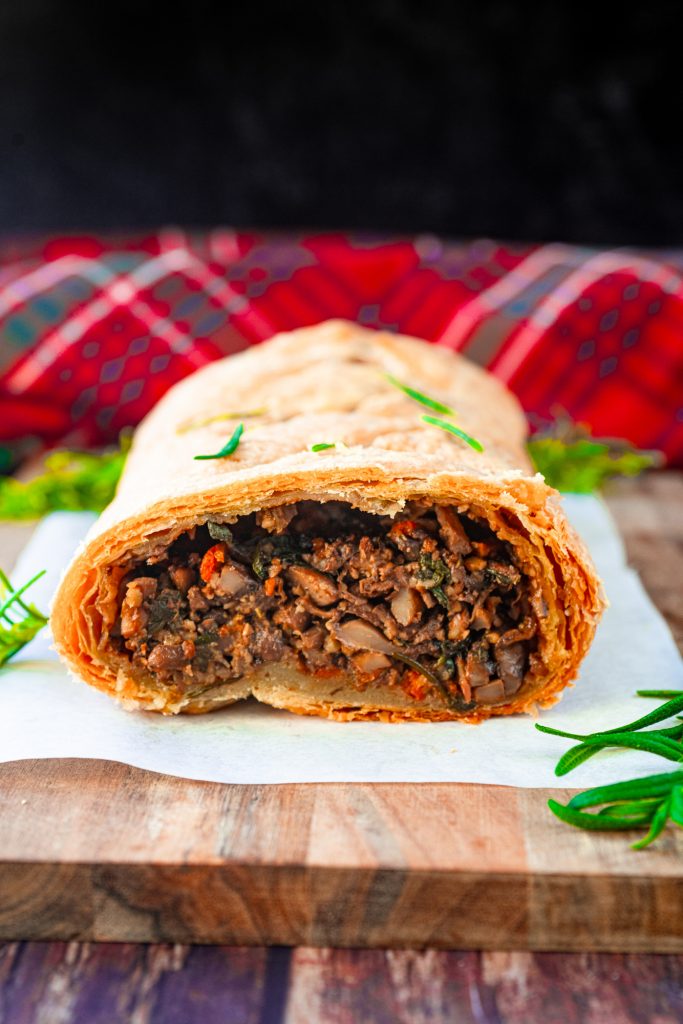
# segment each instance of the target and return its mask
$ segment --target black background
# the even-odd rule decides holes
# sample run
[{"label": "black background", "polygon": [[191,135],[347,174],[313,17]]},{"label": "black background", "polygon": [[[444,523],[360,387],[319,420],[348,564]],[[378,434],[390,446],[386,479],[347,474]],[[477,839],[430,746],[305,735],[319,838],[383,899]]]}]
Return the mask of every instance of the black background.
[{"label": "black background", "polygon": [[487,235],[511,239],[559,239],[590,243],[667,245],[683,242],[683,199],[680,176],[683,141],[681,20],[677,3],[562,5],[554,3],[443,3],[382,0],[280,4],[193,2],[182,7],[20,0],[0,6],[0,232],[130,228],[164,224],[364,228],[396,232],[432,231],[460,237]]}]

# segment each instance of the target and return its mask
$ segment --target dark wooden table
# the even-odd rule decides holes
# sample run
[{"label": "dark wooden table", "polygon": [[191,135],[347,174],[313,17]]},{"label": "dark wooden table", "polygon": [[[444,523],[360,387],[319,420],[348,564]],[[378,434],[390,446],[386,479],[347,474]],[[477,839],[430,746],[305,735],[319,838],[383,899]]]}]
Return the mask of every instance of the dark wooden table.
[{"label": "dark wooden table", "polygon": [[[679,1024],[683,1019],[683,957],[670,955],[563,954],[516,952],[460,952],[207,947],[168,945],[18,942],[0,945],[0,1024],[193,1024],[366,1024],[572,1024]],[[683,473],[664,473],[613,485],[607,498],[624,536],[631,563],[638,569],[651,596],[666,618],[683,653]],[[5,566],[29,530],[6,527],[0,533],[0,554]]]}]

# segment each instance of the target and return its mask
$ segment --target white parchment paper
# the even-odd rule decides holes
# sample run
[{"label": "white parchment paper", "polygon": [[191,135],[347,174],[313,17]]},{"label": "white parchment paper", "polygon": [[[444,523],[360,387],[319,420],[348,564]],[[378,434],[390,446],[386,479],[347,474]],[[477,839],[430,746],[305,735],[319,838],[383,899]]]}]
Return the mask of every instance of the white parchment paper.
[{"label": "white parchment paper", "polygon": [[[673,767],[650,755],[637,752],[608,752],[596,756],[567,778],[556,779],[553,764],[571,742],[537,733],[529,716],[490,720],[478,726],[455,723],[416,724],[344,723],[301,717],[249,701],[208,715],[170,718],[120,709],[112,699],[69,677],[50,649],[51,640],[47,630],[0,672],[0,760],[70,757],[114,760],[165,774],[215,782],[265,784],[301,782],[471,782],[529,787],[586,786]],[[591,549],[611,602],[577,683],[556,707],[542,714],[543,723],[581,733],[611,727],[638,717],[656,706],[655,702],[633,696],[638,688],[683,688],[683,664],[665,623],[648,598],[636,574],[626,566],[621,542],[606,507],[594,497],[567,497],[566,509]],[[46,609],[65,565],[93,519],[89,514],[57,513],[43,521],[20,558],[12,577],[17,586],[42,567],[49,572],[31,591],[31,600]]]}]

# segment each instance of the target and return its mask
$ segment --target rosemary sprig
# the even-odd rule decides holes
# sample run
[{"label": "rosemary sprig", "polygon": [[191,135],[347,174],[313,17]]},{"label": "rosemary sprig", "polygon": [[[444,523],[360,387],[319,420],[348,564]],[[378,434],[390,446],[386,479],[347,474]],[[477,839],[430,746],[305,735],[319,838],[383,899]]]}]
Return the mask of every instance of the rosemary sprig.
[{"label": "rosemary sprig", "polygon": [[6,575],[0,569],[0,666],[4,665],[20,650],[33,639],[38,632],[47,624],[48,620],[34,605],[25,603],[22,596],[35,582],[45,574],[45,570],[38,573],[15,591]]},{"label": "rosemary sprig", "polygon": [[586,425],[574,423],[566,414],[562,413],[528,442],[527,449],[536,470],[542,474],[549,485],[563,492],[582,493],[594,493],[607,481],[616,476],[637,476],[644,470],[664,464],[664,456],[658,451],[640,451],[624,440],[612,438],[595,438]]},{"label": "rosemary sprig", "polygon": [[89,510],[98,512],[105,508],[113,498],[127,455],[130,442],[128,436],[122,435],[119,449],[100,454],[75,451],[57,451],[46,457],[44,472],[25,482],[9,477],[0,477],[0,520],[26,520],[39,518],[53,511],[62,510],[76,511]]},{"label": "rosemary sprig", "polygon": [[202,454],[193,456],[195,460],[210,460],[223,458],[231,456],[236,450],[240,442],[241,437],[244,431],[244,427],[243,423],[239,423],[231,436],[224,446],[217,453],[211,454]]},{"label": "rosemary sprig", "polygon": [[[642,849],[650,845],[664,830],[669,819],[683,828],[683,769],[675,772],[647,776],[587,790],[577,794],[564,806],[552,798],[548,803],[550,810],[565,823],[588,830],[624,830],[647,828],[646,836],[631,845],[633,849]],[[560,758],[554,771],[558,775],[564,775],[601,750],[611,747],[644,750],[675,762],[683,762],[683,722],[660,729],[646,728],[670,719],[683,710],[683,692],[667,690],[638,690],[638,695],[652,697],[666,696],[671,698],[653,711],[625,725],[613,729],[584,735],[555,729],[537,724],[536,729],[547,734],[582,740]],[[596,813],[586,813],[584,808],[600,808]]]},{"label": "rosemary sprig", "polygon": [[456,415],[455,411],[447,405],[435,399],[431,398],[423,393],[409,386],[402,383],[392,375],[385,374],[387,381],[400,390],[409,397],[420,404],[434,411],[443,415],[452,416]]},{"label": "rosemary sprig", "polygon": [[427,415],[424,415],[420,417],[424,422],[437,427],[459,438],[464,441],[475,450],[479,452],[483,452],[483,446],[478,440],[448,421],[443,419]]}]

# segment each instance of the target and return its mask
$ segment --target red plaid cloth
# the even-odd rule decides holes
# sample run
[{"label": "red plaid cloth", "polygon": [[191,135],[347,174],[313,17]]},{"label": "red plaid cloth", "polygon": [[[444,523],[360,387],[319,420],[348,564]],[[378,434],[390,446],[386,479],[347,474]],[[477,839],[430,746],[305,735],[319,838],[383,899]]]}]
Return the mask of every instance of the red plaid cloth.
[{"label": "red plaid cloth", "polygon": [[174,382],[209,361],[268,339],[273,333],[337,317],[413,335],[462,351],[508,383],[532,418],[547,419],[558,406],[602,435],[625,437],[641,447],[662,449],[672,463],[683,464],[683,253],[646,254],[626,251],[599,251],[559,245],[504,245],[491,241],[450,243],[431,236],[402,240],[333,234],[267,235],[221,229],[197,235],[173,229],[134,239],[70,238],[0,245],[0,440],[23,452],[38,444],[95,445],[115,439],[122,427],[136,423]]}]

